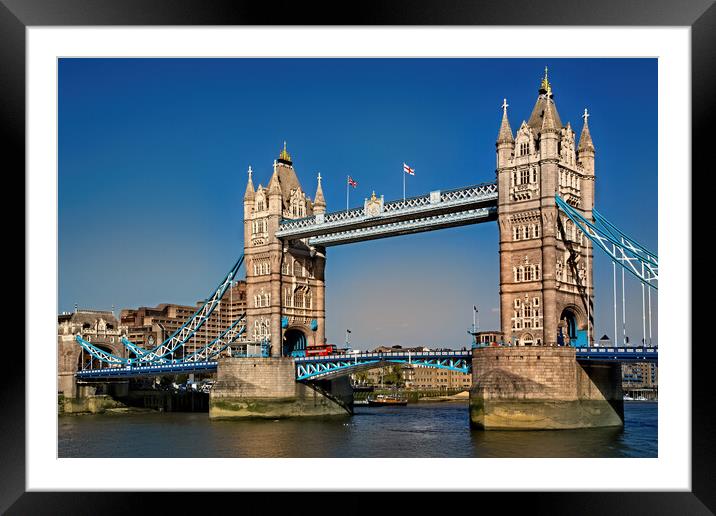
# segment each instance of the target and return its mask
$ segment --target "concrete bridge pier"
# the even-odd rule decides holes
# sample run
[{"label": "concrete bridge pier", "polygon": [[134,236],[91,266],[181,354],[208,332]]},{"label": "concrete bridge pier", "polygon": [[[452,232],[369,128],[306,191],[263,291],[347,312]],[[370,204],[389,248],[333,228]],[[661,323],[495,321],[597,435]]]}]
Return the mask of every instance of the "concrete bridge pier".
[{"label": "concrete bridge pier", "polygon": [[623,426],[624,416],[620,363],[594,363],[582,364],[577,361],[574,347],[512,347],[480,348],[473,350],[473,386],[470,393],[470,421],[473,428],[485,430],[539,430]]},{"label": "concrete bridge pier", "polygon": [[217,361],[217,381],[210,393],[209,408],[209,419],[276,418],[335,415],[346,415],[352,413],[353,393],[348,376],[332,380],[322,380],[305,384],[296,382],[296,373],[294,359],[286,357],[272,357],[268,358],[222,358]]}]

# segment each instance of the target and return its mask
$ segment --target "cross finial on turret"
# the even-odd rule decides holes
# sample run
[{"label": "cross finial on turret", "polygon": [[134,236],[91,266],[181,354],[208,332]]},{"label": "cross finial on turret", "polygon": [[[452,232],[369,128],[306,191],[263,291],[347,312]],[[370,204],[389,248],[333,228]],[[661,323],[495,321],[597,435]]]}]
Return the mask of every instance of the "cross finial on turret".
[{"label": "cross finial on turret", "polygon": [[320,185],[322,178],[322,177],[319,171],[318,174],[318,181]]},{"label": "cross finial on turret", "polygon": [[584,113],[582,116],[584,120],[585,125],[586,124],[588,120],[589,114],[587,108],[585,108]]},{"label": "cross finial on turret", "polygon": [[506,98],[504,98],[503,101],[503,103],[501,107],[503,108],[503,113],[506,113],[506,110],[509,105],[506,101]]},{"label": "cross finial on turret", "polygon": [[252,168],[250,164],[248,168],[248,174],[250,180],[252,177]]}]

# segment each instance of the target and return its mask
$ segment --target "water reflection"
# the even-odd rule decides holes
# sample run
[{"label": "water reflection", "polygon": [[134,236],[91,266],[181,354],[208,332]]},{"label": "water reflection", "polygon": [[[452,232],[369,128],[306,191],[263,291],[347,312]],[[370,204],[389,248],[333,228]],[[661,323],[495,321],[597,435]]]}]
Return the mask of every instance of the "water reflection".
[{"label": "water reflection", "polygon": [[415,403],[406,407],[356,407],[356,415],[303,419],[236,421],[209,421],[207,413],[157,413],[63,417],[59,421],[59,457],[68,457],[407,457],[655,457],[657,453],[657,403],[626,403],[625,408],[626,425],[624,429],[618,428],[529,432],[517,431],[483,431],[469,430],[467,403]]}]

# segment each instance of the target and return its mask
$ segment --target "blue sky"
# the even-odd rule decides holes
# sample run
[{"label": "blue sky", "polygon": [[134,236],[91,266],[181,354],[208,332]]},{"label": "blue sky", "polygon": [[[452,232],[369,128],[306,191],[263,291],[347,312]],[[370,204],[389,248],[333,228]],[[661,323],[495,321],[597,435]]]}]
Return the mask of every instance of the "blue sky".
[{"label": "blue sky", "polygon": [[[74,306],[101,309],[149,306],[164,302],[191,304],[206,296],[242,251],[242,199],[249,165],[253,166],[255,184],[269,182],[272,164],[285,140],[304,189],[313,197],[319,170],[329,211],[345,208],[347,173],[360,183],[351,193],[351,205],[357,206],[374,190],[388,200],[402,197],[402,161],[417,169],[407,181],[407,195],[495,180],[495,142],[505,96],[513,132],[531,113],[545,65],[549,72],[559,116],[579,133],[585,106],[596,151],[596,206],[602,213],[649,248],[657,250],[657,61],[653,59],[61,59],[59,63],[59,311],[70,311]],[[327,268],[327,335],[329,342],[342,343],[346,327],[351,329],[353,346],[363,349],[383,344],[461,347],[467,344],[473,304],[478,305],[481,329],[498,329],[498,231],[495,222],[441,231],[329,248]],[[605,256],[595,256],[596,334],[613,334],[612,268]],[[633,280],[627,282],[627,326],[633,342],[641,341],[641,287]]]}]

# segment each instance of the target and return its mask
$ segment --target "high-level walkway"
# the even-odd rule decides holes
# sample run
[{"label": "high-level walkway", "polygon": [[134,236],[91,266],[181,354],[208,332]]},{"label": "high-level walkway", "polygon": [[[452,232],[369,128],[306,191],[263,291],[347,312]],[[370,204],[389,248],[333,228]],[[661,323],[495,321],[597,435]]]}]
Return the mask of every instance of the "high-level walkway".
[{"label": "high-level walkway", "polygon": [[364,206],[360,208],[315,215],[299,219],[282,220],[276,236],[282,239],[308,239],[309,245],[331,246],[388,237],[434,230],[496,220],[498,192],[496,183],[492,182],[442,191],[434,191],[424,195],[388,202],[374,196],[364,202]]}]

